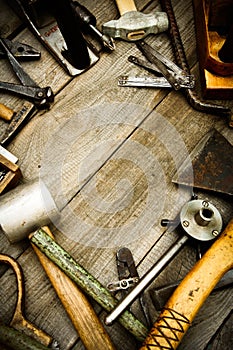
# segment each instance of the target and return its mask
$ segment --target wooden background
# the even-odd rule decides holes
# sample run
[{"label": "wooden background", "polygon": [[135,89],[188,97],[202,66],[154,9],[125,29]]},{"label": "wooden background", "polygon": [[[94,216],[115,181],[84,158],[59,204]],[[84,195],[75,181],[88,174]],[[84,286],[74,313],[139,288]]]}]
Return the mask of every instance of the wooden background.
[{"label": "wooden background", "polygon": [[[182,93],[166,89],[123,88],[116,85],[119,75],[150,75],[127,61],[129,55],[140,55],[135,44],[117,40],[115,52],[105,53],[98,42],[94,41],[100,53],[100,60],[90,69],[79,76],[72,78],[65,72],[28,29],[21,22],[5,1],[0,0],[0,35],[27,43],[41,50],[41,60],[22,63],[23,67],[40,86],[51,86],[56,99],[49,111],[38,111],[7,148],[18,157],[24,183],[44,176],[59,206],[63,207],[66,200],[71,202],[62,209],[62,226],[50,225],[57,241],[74,256],[76,260],[105,285],[117,279],[115,255],[119,247],[126,246],[132,251],[140,276],[144,275],[177,238],[178,233],[165,232],[159,222],[164,218],[175,218],[184,203],[191,198],[189,191],[179,189],[171,180],[178,167],[200,139],[211,129],[216,128],[233,144],[233,134],[224,118],[199,112],[190,107]],[[19,261],[25,274],[26,302],[25,309],[27,318],[59,341],[61,349],[79,350],[84,348],[80,340],[27,240],[11,245],[1,231],[0,240],[1,253],[9,254]],[[232,287],[211,294],[178,348],[181,350],[228,349],[232,348]],[[200,92],[193,9],[191,0],[183,1],[173,0],[173,5],[188,61],[197,80],[197,91]],[[150,299],[149,292],[152,288],[181,279],[196,262],[196,248],[188,243],[145,292],[149,302],[151,317],[155,321],[158,315]],[[16,299],[16,287],[13,270],[0,267],[0,320],[9,324]],[[119,16],[114,0],[96,2],[80,0],[96,15],[99,29],[103,23]],[[106,328],[117,350],[138,349],[138,342],[117,323]],[[158,49],[161,53],[174,60],[170,39],[167,33],[147,37],[146,41]],[[221,198],[215,194],[199,193],[200,198],[211,198],[212,202],[220,207],[225,224],[232,215],[232,204],[229,198]],[[25,101],[9,94],[1,93],[0,101],[17,111]],[[146,13],[160,8],[159,1],[137,0],[137,9]],[[6,61],[0,60],[1,81],[17,81]],[[101,319],[107,314],[93,303]],[[217,101],[231,107],[232,101]],[[1,120],[1,133],[7,125]],[[61,181],[62,189],[58,187]],[[131,231],[132,226],[136,233]]]}]

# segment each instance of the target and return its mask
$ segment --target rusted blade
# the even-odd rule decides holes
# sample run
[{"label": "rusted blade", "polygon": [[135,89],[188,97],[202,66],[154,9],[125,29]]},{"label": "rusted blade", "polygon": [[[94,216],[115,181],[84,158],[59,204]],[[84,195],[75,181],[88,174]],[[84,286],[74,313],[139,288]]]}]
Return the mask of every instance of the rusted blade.
[{"label": "rusted blade", "polygon": [[[191,161],[184,162],[176,174],[172,181],[184,185],[217,192],[233,195],[233,147],[224,136],[214,129],[207,133],[190,154]],[[192,161],[192,170],[190,167]]]}]

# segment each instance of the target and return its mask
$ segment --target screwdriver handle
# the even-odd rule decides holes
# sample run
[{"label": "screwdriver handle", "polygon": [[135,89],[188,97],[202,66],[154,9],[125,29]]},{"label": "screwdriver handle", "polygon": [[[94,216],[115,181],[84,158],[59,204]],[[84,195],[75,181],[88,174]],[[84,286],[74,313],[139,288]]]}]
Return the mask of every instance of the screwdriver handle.
[{"label": "screwdriver handle", "polygon": [[84,29],[89,27],[90,26],[96,26],[96,22],[97,22],[96,18],[86,7],[82,5],[78,2],[77,1],[73,1],[72,4],[72,6],[78,19],[80,23],[80,26],[84,28]]},{"label": "screwdriver handle", "polygon": [[[115,349],[107,333],[91,305],[84,294],[70,278],[34,245],[32,245],[34,250],[38,257],[43,267],[53,286],[63,305],[82,341],[86,350],[113,350]],[[52,239],[54,237],[48,227],[42,227]]]}]

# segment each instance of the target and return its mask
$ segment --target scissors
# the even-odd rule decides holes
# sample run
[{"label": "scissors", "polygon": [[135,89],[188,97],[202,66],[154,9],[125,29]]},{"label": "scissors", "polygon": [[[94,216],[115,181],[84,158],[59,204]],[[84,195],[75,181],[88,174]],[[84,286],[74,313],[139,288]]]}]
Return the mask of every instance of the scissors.
[{"label": "scissors", "polygon": [[0,253],[0,263],[9,264],[12,268],[16,276],[17,286],[18,293],[16,305],[12,319],[10,323],[10,326],[19,331],[24,333],[28,336],[36,340],[45,346],[49,346],[53,349],[59,350],[58,343],[43,331],[39,329],[25,318],[23,309],[25,301],[24,294],[25,296],[24,283],[24,278],[23,271],[20,264],[13,258],[7,255]]},{"label": "scissors", "polygon": [[[17,41],[14,42],[8,39],[4,39],[8,47],[14,56],[16,58],[22,60],[31,60],[31,59],[35,60],[40,59],[41,55],[40,51],[39,51],[33,47],[27,44],[22,43]],[[0,48],[0,58],[5,58],[7,57],[6,53],[4,49]]]}]

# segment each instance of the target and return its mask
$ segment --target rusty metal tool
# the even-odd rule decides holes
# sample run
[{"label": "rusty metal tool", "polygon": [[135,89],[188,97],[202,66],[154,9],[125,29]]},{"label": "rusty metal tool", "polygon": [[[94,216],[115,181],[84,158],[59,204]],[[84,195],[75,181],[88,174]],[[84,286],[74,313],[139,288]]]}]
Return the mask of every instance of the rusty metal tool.
[{"label": "rusty metal tool", "polygon": [[0,38],[0,43],[6,54],[9,62],[12,68],[20,81],[22,85],[4,82],[0,82],[0,90],[11,92],[13,92],[21,96],[26,97],[26,99],[32,100],[35,105],[40,108],[48,108],[54,100],[54,96],[51,87],[41,88],[34,81],[24,70],[20,64],[11,52],[10,48],[9,48],[4,38]]},{"label": "rusty metal tool", "polygon": [[24,288],[24,278],[23,271],[20,265],[16,260],[9,256],[4,254],[0,254],[0,263],[9,264],[12,268],[16,276],[18,297],[15,309],[10,325],[12,327],[19,331],[23,332],[30,337],[31,337],[39,342],[43,345],[52,347],[54,349],[59,349],[57,341],[53,340],[50,336],[40,329],[39,329],[34,325],[27,320],[24,315],[24,305],[25,301],[24,296],[25,293]]},{"label": "rusty metal tool", "polygon": [[80,26],[84,33],[87,32],[93,33],[100,41],[102,43],[103,47],[109,51],[111,51],[115,50],[115,43],[112,37],[111,37],[107,34],[102,34],[104,33],[100,32],[96,26],[97,21],[95,16],[84,6],[82,5],[77,1],[72,1],[71,3],[74,10],[80,22]]},{"label": "rusty metal tool", "polygon": [[162,270],[180,250],[188,240],[191,237],[199,241],[209,241],[215,239],[221,231],[222,227],[222,220],[221,215],[217,208],[211,203],[205,200],[195,199],[186,203],[182,208],[180,214],[180,224],[184,232],[184,233],[167,251],[150,270],[146,273],[132,290],[115,308],[105,319],[106,325],[111,325],[121,314],[138,296],[159,274]]},{"label": "rusty metal tool", "polygon": [[[109,311],[117,305],[118,300],[112,295],[108,289],[103,286],[100,282],[83,267],[66,251],[56,242],[41,228],[29,236],[31,242],[35,245],[68,276],[88,295],[94,299],[101,307],[107,311]],[[126,310],[119,319],[122,326],[132,334],[140,341],[143,341],[148,333],[148,330],[133,314]]]},{"label": "rusty metal tool", "polygon": [[11,6],[29,27],[37,38],[54,57],[58,62],[66,71],[70,76],[77,76],[93,66],[99,59],[99,55],[93,46],[84,39],[80,30],[79,24],[71,7],[71,1],[67,0],[64,0],[45,2],[41,0],[30,1],[26,0],[9,0]]},{"label": "rusty metal tool", "polygon": [[190,154],[191,163],[186,161],[181,166],[179,170],[172,179],[173,182],[192,187],[199,188],[233,196],[233,147],[223,135],[219,133],[216,129],[212,129],[203,137]]},{"label": "rusty metal tool", "polygon": [[[36,59],[40,59],[41,55],[40,51],[29,45],[21,42],[15,41],[14,42],[6,38],[4,39],[15,58],[22,60],[29,60]],[[0,58],[7,58],[6,52],[0,48]]]},{"label": "rusty metal tool", "polygon": [[[173,283],[158,287],[150,290],[150,294],[154,305],[157,310],[162,310],[169,298],[182,281],[182,280]],[[214,289],[213,288],[213,292],[229,286],[232,286],[233,282],[233,271],[231,268],[231,270],[225,273],[225,274],[216,285]]]},{"label": "rusty metal tool", "polygon": [[22,175],[19,166],[16,164],[18,160],[19,159],[0,145],[0,195],[16,185],[21,177]]},{"label": "rusty metal tool", "polygon": [[221,235],[187,275],[176,289],[166,304],[157,321],[152,328],[148,336],[145,340],[140,350],[159,349],[176,349],[190,326],[197,313],[217,283],[227,271],[233,268],[233,220],[231,220]]},{"label": "rusty metal tool", "polygon": [[[108,284],[107,288],[112,292],[120,290],[121,292],[121,299],[125,298],[126,296],[139,281],[140,280],[139,276],[133,257],[132,252],[126,247],[122,247],[117,251],[116,258],[119,281],[115,281]],[[142,311],[146,321],[147,326],[150,327],[151,325],[151,320],[148,305],[143,293],[140,293],[139,298],[140,307]]]},{"label": "rusty metal tool", "polygon": [[148,70],[149,70],[157,75],[159,73],[163,75],[163,77],[149,78],[151,77],[130,77],[124,76],[120,78],[118,84],[121,86],[146,87],[172,87],[176,90],[179,90],[181,87],[186,88],[194,88],[195,80],[193,75],[189,74],[185,71],[180,68],[173,62],[161,54],[151,46],[143,41],[137,42],[137,46],[143,54],[147,59],[148,61],[140,59],[134,56],[129,56],[128,60],[133,63]]},{"label": "rusty metal tool", "polygon": [[[33,243],[32,246],[53,286],[66,311],[79,335],[86,350],[114,350],[115,348],[109,336],[88,300],[84,294],[72,280],[56,265],[39,250]],[[43,227],[43,229],[53,240],[54,238],[48,227]]]},{"label": "rusty metal tool", "polygon": [[159,12],[157,11],[147,14],[137,11],[136,5],[133,0],[116,0],[117,5],[120,15],[120,19],[110,21],[102,25],[103,33],[107,34],[114,38],[121,39],[128,41],[135,41],[140,40],[150,34],[155,34],[166,31],[168,28],[168,23],[167,14],[164,12]]}]

